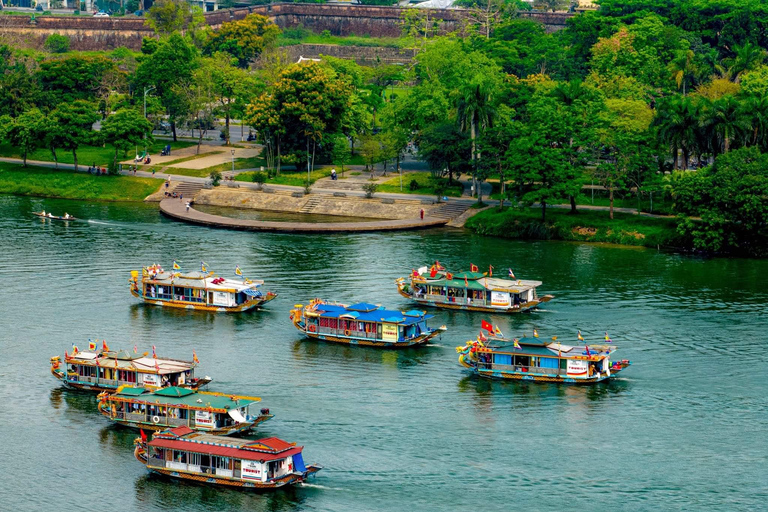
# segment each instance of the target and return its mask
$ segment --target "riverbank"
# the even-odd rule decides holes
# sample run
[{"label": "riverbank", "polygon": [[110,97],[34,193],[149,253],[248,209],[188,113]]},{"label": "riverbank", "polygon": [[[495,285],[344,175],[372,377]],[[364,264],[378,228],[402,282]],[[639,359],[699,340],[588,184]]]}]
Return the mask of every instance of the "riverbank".
[{"label": "riverbank", "polygon": [[7,194],[67,199],[109,201],[143,201],[145,197],[157,191],[164,180],[142,177],[114,176],[99,176],[68,170],[59,170],[28,166],[0,162],[0,193]]},{"label": "riverbank", "polygon": [[467,220],[465,226],[477,234],[513,239],[525,239],[600,242],[649,247],[672,247],[678,245],[679,237],[676,228],[676,220],[671,217],[652,217],[616,212],[613,220],[609,218],[607,211],[591,211],[581,210],[575,215],[569,214],[570,210],[562,209],[548,209],[546,222],[541,223],[541,213],[539,209],[523,209],[510,207],[500,211],[496,207],[481,212]]}]

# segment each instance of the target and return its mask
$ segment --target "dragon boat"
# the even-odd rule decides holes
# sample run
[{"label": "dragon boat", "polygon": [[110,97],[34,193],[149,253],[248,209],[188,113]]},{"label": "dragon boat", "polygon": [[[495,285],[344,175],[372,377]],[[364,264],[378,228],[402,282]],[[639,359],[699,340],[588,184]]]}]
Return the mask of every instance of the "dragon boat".
[{"label": "dragon boat", "polygon": [[182,426],[198,431],[204,431],[217,435],[229,435],[246,433],[260,423],[273,417],[266,408],[262,408],[258,416],[249,415],[249,407],[261,400],[260,398],[211,392],[198,391],[177,387],[169,387],[151,391],[143,388],[121,387],[114,393],[103,393],[99,395],[98,409],[100,413],[115,423],[125,426],[156,431]]},{"label": "dragon boat", "polygon": [[194,431],[186,426],[155,433],[149,442],[144,434],[135,440],[134,456],[152,473],[168,477],[211,485],[217,485],[250,490],[264,490],[275,489],[302,482],[323,468],[316,464],[305,465],[303,458],[303,447],[274,437],[254,440],[220,437]]},{"label": "dragon boat", "polygon": [[131,271],[131,277],[129,281],[131,294],[135,297],[149,304],[178,308],[199,310],[213,312],[242,312],[261,306],[277,297],[277,293],[260,290],[265,281],[246,279],[236,280],[216,276],[212,271],[194,271],[185,274],[165,271],[158,265],[142,268],[140,277],[138,271]]},{"label": "dragon boat", "polygon": [[291,312],[290,317],[295,327],[308,337],[332,342],[375,347],[397,348],[425,344],[446,330],[445,326],[434,328],[428,327],[427,322],[432,316],[423,311],[398,311],[385,309],[381,306],[367,303],[348,305],[315,299],[306,306],[298,303]]},{"label": "dragon boat", "polygon": [[193,353],[194,361],[149,357],[147,352],[141,354],[124,351],[110,351],[104,342],[103,348],[97,351],[92,343],[93,350],[80,352],[75,346],[72,354],[65,352],[63,367],[60,356],[51,357],[51,374],[58,379],[67,388],[90,391],[105,392],[113,392],[122,386],[132,386],[138,388],[156,389],[166,386],[186,387],[195,390],[202,388],[212,381],[211,377],[198,378],[193,375],[197,364],[197,356]]},{"label": "dragon boat", "polygon": [[459,363],[481,377],[489,378],[544,382],[579,384],[592,384],[612,378],[632,364],[629,360],[611,361],[610,355],[617,348],[608,344],[594,345],[565,345],[557,342],[555,337],[550,340],[541,339],[535,331],[535,336],[511,339],[503,338],[496,328],[496,333],[490,329],[487,337],[481,332],[477,339],[456,348],[459,355]]},{"label": "dragon boat", "polygon": [[508,279],[493,277],[493,267],[486,273],[477,272],[477,266],[471,265],[471,271],[451,273],[437,262],[429,268],[425,266],[413,271],[410,278],[398,278],[395,282],[401,295],[421,305],[458,310],[499,313],[517,313],[529,311],[554,298],[552,295],[537,296],[537,289],[543,282],[516,279],[510,269]]}]

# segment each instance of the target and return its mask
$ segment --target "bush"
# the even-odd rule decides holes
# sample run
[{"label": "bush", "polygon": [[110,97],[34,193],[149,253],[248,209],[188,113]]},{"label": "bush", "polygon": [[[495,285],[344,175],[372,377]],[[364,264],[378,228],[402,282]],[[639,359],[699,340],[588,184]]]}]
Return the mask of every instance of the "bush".
[{"label": "bush", "polygon": [[288,39],[301,40],[307,37],[313,33],[309,30],[304,28],[302,24],[299,24],[297,27],[283,30],[282,36]]},{"label": "bush", "polygon": [[68,52],[70,45],[70,41],[68,37],[58,34],[51,34],[46,40],[44,44],[45,49],[53,53],[59,54]]},{"label": "bush", "polygon": [[330,38],[331,34],[330,30],[326,30],[328,29],[321,31],[321,37],[326,38]]},{"label": "bush", "polygon": [[252,179],[253,182],[258,184],[260,189],[263,185],[267,180],[267,176],[265,173],[261,172],[257,172],[253,174]]},{"label": "bush", "polygon": [[209,176],[211,180],[214,187],[219,186],[220,182],[222,178],[222,174],[218,171],[212,171]]},{"label": "bush", "polygon": [[409,189],[412,191],[415,191],[419,189],[420,187],[419,183],[414,179],[412,179],[409,185]]},{"label": "bush", "polygon": [[378,188],[378,184],[374,183],[370,183],[363,185],[363,189],[365,193],[365,197],[368,198],[372,198]]}]

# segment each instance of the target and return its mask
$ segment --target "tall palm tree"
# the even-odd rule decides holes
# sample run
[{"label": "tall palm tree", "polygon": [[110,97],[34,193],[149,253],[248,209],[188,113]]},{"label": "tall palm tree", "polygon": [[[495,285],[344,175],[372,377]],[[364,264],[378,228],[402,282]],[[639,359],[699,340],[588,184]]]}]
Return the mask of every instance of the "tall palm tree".
[{"label": "tall palm tree", "polygon": [[682,89],[683,96],[686,96],[686,83],[694,78],[698,72],[698,68],[695,62],[695,53],[691,50],[682,50],[677,52],[675,58],[669,62],[667,68],[671,76],[676,82],[678,89]]},{"label": "tall palm tree", "polygon": [[738,100],[732,94],[727,94],[720,98],[713,101],[705,100],[705,104],[703,110],[702,123],[716,138],[716,146],[713,148],[717,153],[721,146],[724,153],[728,152],[734,139],[744,134],[750,129],[749,120],[746,116],[743,108]]},{"label": "tall palm tree", "polygon": [[479,200],[482,200],[476,177],[477,167],[477,161],[480,157],[476,141],[479,130],[483,130],[490,125],[493,117],[494,109],[492,98],[493,89],[490,82],[479,75],[461,89],[458,104],[458,117],[462,131],[469,129],[471,141],[471,155],[473,174],[473,182],[474,190],[477,191]]},{"label": "tall palm tree", "polygon": [[674,169],[678,170],[678,149],[683,151],[684,168],[688,168],[690,154],[697,149],[697,130],[700,117],[697,104],[688,97],[673,96],[660,103],[654,122],[658,130],[659,137],[670,146],[674,161]]},{"label": "tall palm tree", "polygon": [[730,76],[734,82],[739,82],[742,75],[747,72],[753,70],[763,63],[768,55],[765,50],[754,44],[748,42],[743,45],[738,45],[734,46],[734,50],[735,56],[728,60]]},{"label": "tall palm tree", "polygon": [[745,97],[741,98],[741,107],[742,113],[751,127],[751,133],[747,141],[747,145],[758,145],[763,151],[768,145],[768,97],[760,95],[750,95]]}]

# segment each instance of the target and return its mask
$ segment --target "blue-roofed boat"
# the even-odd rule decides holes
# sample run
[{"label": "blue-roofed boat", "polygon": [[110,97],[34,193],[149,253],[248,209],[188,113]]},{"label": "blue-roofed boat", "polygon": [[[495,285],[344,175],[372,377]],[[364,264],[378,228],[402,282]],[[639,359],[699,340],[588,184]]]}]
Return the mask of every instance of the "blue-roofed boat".
[{"label": "blue-roofed boat", "polygon": [[592,384],[612,378],[632,364],[627,360],[619,360],[611,362],[610,356],[617,348],[612,345],[578,345],[572,346],[559,343],[555,338],[548,340],[537,337],[523,337],[519,339],[509,339],[501,337],[485,337],[481,334],[477,339],[455,348],[459,354],[459,363],[481,377],[489,378],[545,382],[581,384]]},{"label": "blue-roofed boat", "polygon": [[347,305],[315,299],[306,306],[297,304],[291,312],[291,319],[295,327],[308,337],[333,342],[384,348],[406,347],[425,344],[446,330],[445,326],[430,328],[427,324],[433,316],[417,310],[406,311],[388,310],[378,305],[367,303]]}]

